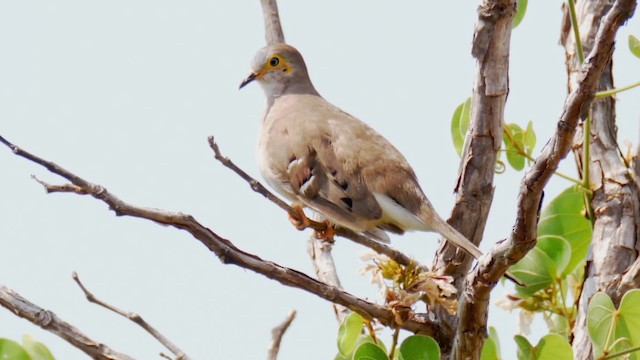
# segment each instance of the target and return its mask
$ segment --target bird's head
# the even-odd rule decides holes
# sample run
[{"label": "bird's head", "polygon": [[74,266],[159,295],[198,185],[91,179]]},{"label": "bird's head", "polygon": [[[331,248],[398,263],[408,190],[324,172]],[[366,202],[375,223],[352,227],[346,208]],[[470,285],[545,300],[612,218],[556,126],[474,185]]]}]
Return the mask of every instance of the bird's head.
[{"label": "bird's head", "polygon": [[253,60],[251,73],[241,82],[240,89],[252,82],[256,80],[261,84],[267,96],[272,96],[276,97],[288,93],[317,93],[311,83],[303,57],[294,47],[286,44],[278,44],[265,47],[258,51]]}]

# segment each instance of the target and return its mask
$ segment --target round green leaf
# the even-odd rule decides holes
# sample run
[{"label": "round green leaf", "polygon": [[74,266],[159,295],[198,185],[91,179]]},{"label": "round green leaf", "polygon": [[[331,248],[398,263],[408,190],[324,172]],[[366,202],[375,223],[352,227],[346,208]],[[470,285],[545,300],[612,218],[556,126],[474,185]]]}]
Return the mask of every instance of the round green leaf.
[{"label": "round green leaf", "polygon": [[568,241],[559,236],[551,235],[545,235],[538,238],[536,247],[540,248],[555,264],[555,269],[547,269],[550,271],[555,270],[555,272],[550,274],[551,276],[560,277],[571,259],[571,247]]},{"label": "round green leaf", "polygon": [[513,19],[512,24],[512,29],[517,27],[521,22],[523,19],[526,12],[527,6],[527,0],[519,0],[517,6],[517,11]]},{"label": "round green leaf", "polygon": [[548,334],[541,338],[538,344],[535,348],[535,360],[573,360],[573,352],[569,343],[561,336],[557,334]]},{"label": "round green leaf", "polygon": [[499,353],[496,344],[493,339],[492,340],[491,337],[487,338],[483,345],[480,360],[500,360]]},{"label": "round green leaf", "polygon": [[628,42],[630,51],[637,57],[640,58],[640,40],[636,37],[632,35],[629,35]]},{"label": "round green leaf", "polygon": [[553,281],[551,274],[557,273],[556,265],[543,250],[538,247],[534,247],[524,258],[510,268],[510,272],[517,278],[526,284],[526,287],[516,286],[516,290],[519,294],[527,296],[531,295],[539,290],[548,287]]},{"label": "round green leaf", "polygon": [[468,129],[471,107],[471,96],[458,106],[454,112],[451,123],[451,133],[454,147],[458,155],[461,156],[465,138]]},{"label": "round green leaf", "polygon": [[384,351],[374,344],[368,342],[364,342],[356,349],[353,356],[353,360],[388,360],[388,357]]},{"label": "round green leaf", "polygon": [[413,335],[406,338],[399,347],[400,360],[440,360],[440,349],[438,344],[432,337],[421,335]]},{"label": "round green leaf", "polygon": [[49,349],[42,343],[35,340],[29,335],[25,334],[22,338],[22,343],[24,348],[30,356],[32,360],[55,360]]},{"label": "round green leaf", "polygon": [[615,309],[613,302],[607,294],[602,292],[597,292],[591,299],[588,307],[587,326],[588,332],[593,344],[594,352],[597,357],[601,355],[610,341],[608,338],[610,333],[610,329],[615,326],[613,319],[613,316]]},{"label": "round green leaf", "polygon": [[640,289],[635,289],[627,292],[623,297],[620,304],[619,311],[620,315],[619,320],[626,329],[632,346],[640,346]]},{"label": "round green leaf", "polygon": [[500,343],[497,331],[495,327],[491,326],[489,328],[489,339],[493,340],[494,344],[495,344],[498,356],[500,356],[501,349],[500,348]]},{"label": "round green leaf", "polygon": [[350,313],[341,324],[339,329],[337,342],[340,354],[347,355],[352,353],[355,347],[359,337],[361,333],[364,322],[363,318],[359,314],[355,313]]},{"label": "round green leaf", "polygon": [[543,237],[549,235],[555,235],[567,240],[571,248],[571,257],[563,272],[565,276],[573,272],[585,259],[591,239],[592,232],[591,227],[591,223],[584,217],[584,198],[582,192],[572,186],[565,190],[545,206],[541,214],[538,226],[538,236]]},{"label": "round green leaf", "polygon": [[518,360],[528,360],[533,359],[533,347],[527,339],[524,336],[518,335],[513,336],[517,346],[517,354]]},{"label": "round green leaf", "polygon": [[22,346],[16,342],[8,339],[0,338],[0,359],[21,360],[32,360],[28,354]]}]

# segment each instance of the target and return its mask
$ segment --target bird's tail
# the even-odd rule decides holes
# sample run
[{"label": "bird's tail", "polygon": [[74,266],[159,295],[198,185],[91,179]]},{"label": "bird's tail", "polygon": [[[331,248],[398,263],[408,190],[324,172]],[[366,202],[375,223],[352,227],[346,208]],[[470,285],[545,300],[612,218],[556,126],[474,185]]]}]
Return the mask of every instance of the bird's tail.
[{"label": "bird's tail", "polygon": [[449,241],[460,248],[468,253],[472,256],[477,259],[482,255],[482,251],[474,244],[463,235],[451,226],[438,216],[430,223],[432,230],[439,233],[442,235]]}]

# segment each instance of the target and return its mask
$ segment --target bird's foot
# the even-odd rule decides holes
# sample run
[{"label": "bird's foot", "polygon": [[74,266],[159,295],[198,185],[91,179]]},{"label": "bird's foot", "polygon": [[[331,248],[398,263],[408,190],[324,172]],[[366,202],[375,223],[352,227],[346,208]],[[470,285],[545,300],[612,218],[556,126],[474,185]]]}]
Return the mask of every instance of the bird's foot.
[{"label": "bird's foot", "polygon": [[292,204],[291,206],[295,213],[288,213],[288,217],[291,223],[299,230],[303,230],[309,227],[311,223],[309,218],[305,214],[302,205],[298,204]]},{"label": "bird's foot", "polygon": [[314,230],[314,236],[318,239],[325,241],[327,241],[333,243],[334,239],[333,240],[335,233],[335,229],[334,225],[329,222],[328,220],[324,220],[323,222],[325,226],[325,230]]}]

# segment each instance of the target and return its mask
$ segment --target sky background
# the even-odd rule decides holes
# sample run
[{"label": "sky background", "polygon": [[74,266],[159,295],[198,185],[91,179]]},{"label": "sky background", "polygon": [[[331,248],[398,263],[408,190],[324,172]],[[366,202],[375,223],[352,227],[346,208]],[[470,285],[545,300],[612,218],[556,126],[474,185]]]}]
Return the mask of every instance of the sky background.
[{"label": "sky background", "polygon": [[[103,186],[126,202],[188,213],[243,250],[311,275],[315,274],[305,249],[308,232],[295,231],[281,210],[249,189],[246,183],[214,159],[206,138],[214,134],[223,153],[252,175],[259,177],[255,156],[257,131],[265,100],[257,84],[238,91],[239,82],[247,75],[253,54],[266,43],[259,1],[31,1],[0,1],[0,134],[18,145]],[[330,304],[313,295],[284,286],[248,270],[223,264],[188,233],[140,219],[117,217],[102,202],[71,194],[46,194],[30,175],[55,184],[62,180],[5,149],[0,149],[1,184],[0,189],[0,282],[71,323],[91,337],[135,358],[155,359],[164,348],[132,322],[87,302],[70,276],[76,270],[87,287],[104,300],[123,309],[138,312],[194,359],[264,359],[271,339],[270,331],[293,308],[299,313],[283,340],[279,359],[333,359],[338,328]],[[478,2],[372,2],[367,0],[308,2],[287,0],[279,3],[286,39],[303,53],[316,87],[325,98],[374,127],[398,147],[413,166],[424,189],[437,210],[447,218],[454,200],[453,189],[459,162],[450,138],[450,120],[455,107],[471,94],[476,64],[470,52]],[[525,19],[512,35],[509,99],[505,119],[523,126],[532,119],[538,138],[537,153],[553,132],[566,94],[564,51],[558,44],[561,17],[561,1],[532,1]],[[507,236],[513,224],[519,182],[523,174],[510,169],[496,177],[496,191],[482,249]],[[333,252],[346,291],[375,300],[379,291],[358,273],[364,248],[339,238]],[[87,356],[60,339],[1,308],[0,336],[18,340],[26,333],[45,343],[58,359],[83,359]],[[638,81],[640,61],[627,50],[627,34],[640,35],[640,21],[636,15],[619,33],[614,72],[618,86]],[[619,137],[638,143],[640,89],[618,95]],[[394,246],[430,264],[439,236],[415,233],[391,238]],[[515,358],[516,316],[492,306],[488,322],[498,328],[504,359]],[[547,202],[570,184],[555,177],[545,192]],[[539,321],[529,339],[535,344],[545,330]],[[564,172],[575,174],[571,156],[561,165]],[[500,285],[492,294],[492,303],[507,293]]]}]

